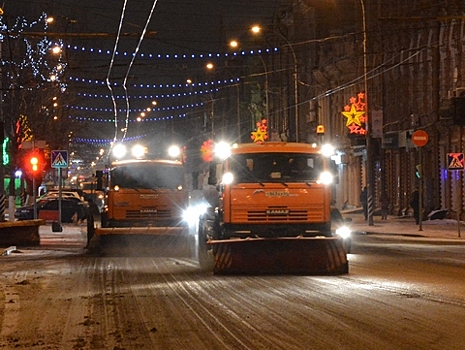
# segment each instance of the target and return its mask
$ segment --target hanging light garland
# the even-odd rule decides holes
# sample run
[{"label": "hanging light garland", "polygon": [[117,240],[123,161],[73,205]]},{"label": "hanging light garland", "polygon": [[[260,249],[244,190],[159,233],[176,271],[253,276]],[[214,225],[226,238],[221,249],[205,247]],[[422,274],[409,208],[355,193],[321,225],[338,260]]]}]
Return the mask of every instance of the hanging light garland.
[{"label": "hanging light garland", "polygon": [[[225,58],[241,56],[249,56],[266,54],[278,52],[280,50],[276,47],[272,48],[268,48],[246,51],[242,51],[219,53],[191,54],[173,54],[137,53],[138,57],[147,59],[168,60],[202,59],[221,58]],[[113,50],[108,50],[92,48],[81,47],[74,45],[67,45],[66,47],[67,49],[81,52],[87,52],[95,54],[103,55],[107,55],[109,56],[113,54]],[[133,53],[123,52],[116,51],[114,56],[132,57],[137,54]]]},{"label": "hanging light garland", "polygon": [[[73,143],[82,143],[86,144],[103,146],[104,145],[108,145],[115,141],[113,140],[115,139],[102,139],[82,138],[73,138]],[[141,139],[147,136],[147,134],[142,134],[144,135],[138,135],[133,137],[129,137],[125,139],[128,141],[133,141]]]},{"label": "hanging light garland", "polygon": [[[193,83],[165,84],[133,84],[132,87],[135,88],[164,89],[189,88],[192,86],[202,87],[215,86],[223,85],[236,84],[240,82],[240,78],[232,78],[228,79],[214,81]],[[81,78],[71,76],[67,79],[72,81],[99,85],[103,86],[107,86],[107,82],[103,80],[97,80]],[[121,84],[115,82],[111,84],[114,87],[121,86]]]},{"label": "hanging light garland", "polygon": [[[10,65],[16,69],[5,70],[5,74],[10,80],[11,84],[17,84],[19,75],[26,69],[30,69],[34,77],[46,82],[53,82],[59,85],[62,91],[66,90],[67,84],[62,79],[68,66],[63,60],[62,54],[63,48],[70,50],[100,54],[111,55],[113,51],[107,50],[65,45],[61,39],[51,40],[45,35],[48,28],[47,15],[44,11],[36,21],[29,22],[23,17],[18,17],[10,29],[0,15],[0,29],[3,34],[0,40],[4,40],[3,36],[8,35],[10,39],[24,40],[26,53],[19,62],[1,59],[2,66]],[[208,94],[219,90],[218,86],[225,86],[240,83],[240,78],[204,82],[175,84],[133,84],[132,88],[167,89],[190,89],[191,91],[167,94],[158,94],[147,96],[139,94],[139,99],[147,98],[149,99],[172,98],[202,94]],[[161,60],[190,60],[260,55],[278,52],[278,48],[267,48],[262,50],[241,51],[228,53],[184,54],[163,54],[115,52],[117,56],[131,57],[135,55],[139,58]],[[45,33],[44,37],[36,42],[29,40],[23,32],[39,25],[44,27],[40,29]],[[75,138],[72,142],[100,145],[109,144],[115,140],[111,139],[97,139]],[[67,77],[68,81],[80,82],[104,86],[106,82],[93,79],[87,79],[75,77]],[[181,114],[142,119],[142,121],[160,121],[186,117],[185,112]],[[203,102],[198,104],[184,105],[173,107],[157,108],[157,111],[168,111],[203,106]],[[113,122],[114,119],[85,118],[77,116],[69,116],[69,119],[77,121]],[[50,65],[46,58],[54,47],[58,48],[54,61],[56,65]],[[68,106],[72,109],[90,111],[107,112],[107,110],[80,106]],[[78,93],[79,96],[98,98],[107,98],[110,96],[85,93]],[[148,136],[144,134],[132,137],[126,140],[135,140]],[[140,109],[135,109],[130,112],[143,111]],[[113,83],[114,86],[119,86],[119,83]],[[130,122],[137,122],[137,120],[130,120]],[[194,91],[193,88],[201,88]],[[124,95],[118,98],[126,98]]]},{"label": "hanging light garland", "polygon": [[[201,90],[193,91],[187,91],[178,93],[166,94],[144,95],[137,95],[129,96],[130,100],[143,99],[148,99],[152,100],[156,99],[171,98],[186,97],[196,95],[202,95],[214,93],[220,90],[216,88],[214,89]],[[108,94],[102,94],[82,93],[78,92],[77,95],[81,97],[92,98],[100,98],[109,99],[112,97]],[[115,99],[124,99],[127,97],[123,95],[115,95]]]},{"label": "hanging light garland", "polygon": [[[184,114],[171,115],[158,117],[148,118],[144,118],[139,121],[140,120],[134,119],[129,119],[130,124],[131,123],[138,122],[142,122],[163,121],[170,120],[178,118],[183,118],[187,117],[187,113],[182,113]],[[97,118],[93,118],[78,116],[71,116],[67,117],[71,120],[79,122],[101,122],[105,123],[114,122],[114,118],[112,119]]]},{"label": "hanging light garland", "polygon": [[[205,104],[202,102],[196,103],[185,105],[177,106],[163,107],[151,108],[151,112],[159,111],[158,112],[173,110],[186,109],[202,106]],[[103,112],[107,113],[109,112],[113,112],[113,108],[99,108],[95,107],[75,106],[65,106],[70,109],[84,111],[99,112]],[[130,109],[129,112],[134,113],[147,112],[147,108],[140,108],[136,109]],[[126,109],[118,109],[117,112],[122,113],[126,113]]]}]

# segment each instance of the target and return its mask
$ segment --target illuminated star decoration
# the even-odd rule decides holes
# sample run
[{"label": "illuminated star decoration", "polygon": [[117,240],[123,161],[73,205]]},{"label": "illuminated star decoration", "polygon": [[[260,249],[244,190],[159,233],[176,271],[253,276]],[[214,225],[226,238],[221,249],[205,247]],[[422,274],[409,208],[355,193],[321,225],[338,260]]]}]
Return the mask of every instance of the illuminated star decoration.
[{"label": "illuminated star decoration", "polygon": [[210,138],[209,140],[203,142],[203,143],[200,149],[201,154],[202,158],[205,162],[211,162],[213,159],[213,142]]},{"label": "illuminated star decoration", "polygon": [[342,114],[347,118],[346,125],[349,130],[350,134],[354,134],[365,135],[366,131],[365,123],[366,125],[367,116],[365,113],[365,103],[364,101],[365,97],[365,93],[361,92],[357,94],[357,97],[350,97],[350,104],[346,105]]},{"label": "illuminated star decoration", "polygon": [[266,119],[262,119],[261,122],[257,122],[256,127],[257,125],[257,130],[251,133],[251,139],[256,143],[261,143],[268,139],[268,135],[267,130],[268,128]]}]

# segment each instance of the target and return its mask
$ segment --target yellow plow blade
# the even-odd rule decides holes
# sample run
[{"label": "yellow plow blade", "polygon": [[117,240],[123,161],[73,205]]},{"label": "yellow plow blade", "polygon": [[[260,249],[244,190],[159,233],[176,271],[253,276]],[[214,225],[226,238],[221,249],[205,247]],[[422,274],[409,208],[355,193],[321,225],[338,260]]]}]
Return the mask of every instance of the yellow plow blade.
[{"label": "yellow plow blade", "polygon": [[223,240],[214,240],[207,243],[213,245],[214,263],[213,273],[218,274],[287,274],[310,275],[334,275],[348,273],[348,266],[347,255],[343,245],[343,240],[338,237],[299,237],[295,238],[287,238],[265,239],[258,238]]}]

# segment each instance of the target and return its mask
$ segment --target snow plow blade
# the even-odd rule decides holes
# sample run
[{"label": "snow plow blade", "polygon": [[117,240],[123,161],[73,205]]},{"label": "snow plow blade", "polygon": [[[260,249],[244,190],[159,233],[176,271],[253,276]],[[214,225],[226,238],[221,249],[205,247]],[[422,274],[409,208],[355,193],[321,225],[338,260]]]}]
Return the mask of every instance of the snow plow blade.
[{"label": "snow plow blade", "polygon": [[210,241],[207,243],[213,245],[214,257],[213,273],[218,274],[287,274],[310,275],[335,275],[348,273],[348,266],[347,255],[343,245],[343,240],[338,237],[299,237],[295,238],[284,238],[268,239],[254,238]]},{"label": "snow plow blade", "polygon": [[188,227],[167,227],[152,226],[148,227],[124,227],[102,228],[95,228],[95,235],[99,236],[110,235],[161,235],[171,235],[175,236],[178,235],[180,236],[184,234],[188,231]]}]

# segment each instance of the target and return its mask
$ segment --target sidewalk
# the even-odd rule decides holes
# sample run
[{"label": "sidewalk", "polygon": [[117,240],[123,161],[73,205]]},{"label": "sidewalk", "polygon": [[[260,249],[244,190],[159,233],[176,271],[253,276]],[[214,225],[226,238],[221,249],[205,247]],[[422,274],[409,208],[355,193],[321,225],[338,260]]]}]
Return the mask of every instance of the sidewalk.
[{"label": "sidewalk", "polygon": [[420,226],[416,224],[414,218],[408,217],[389,216],[387,220],[381,220],[380,216],[373,216],[373,224],[371,227],[365,219],[362,213],[355,211],[342,212],[345,218],[352,218],[351,228],[355,233],[372,234],[381,234],[393,236],[401,236],[405,238],[424,238],[448,240],[454,241],[465,244],[465,223],[461,221],[460,228],[460,238],[459,235],[459,229],[456,220],[449,219],[437,220],[426,220],[422,222],[422,229],[420,232]]}]

